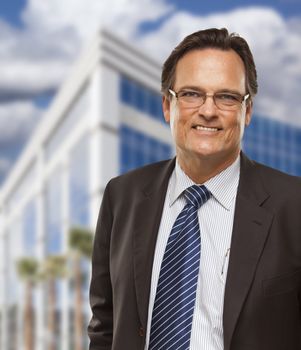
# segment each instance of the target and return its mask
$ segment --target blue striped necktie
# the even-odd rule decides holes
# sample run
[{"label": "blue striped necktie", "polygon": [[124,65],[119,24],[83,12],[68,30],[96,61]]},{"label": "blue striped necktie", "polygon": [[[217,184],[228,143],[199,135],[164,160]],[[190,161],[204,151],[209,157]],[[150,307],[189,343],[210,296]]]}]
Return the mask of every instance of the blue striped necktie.
[{"label": "blue striped necktie", "polygon": [[150,336],[149,350],[188,350],[190,345],[190,337],[196,296],[200,259],[200,247],[201,241],[199,224],[198,219],[198,208],[210,198],[211,194],[205,186],[193,185],[185,190],[186,205],[178,216],[172,228],[166,247],[161,267],[152,317]]}]

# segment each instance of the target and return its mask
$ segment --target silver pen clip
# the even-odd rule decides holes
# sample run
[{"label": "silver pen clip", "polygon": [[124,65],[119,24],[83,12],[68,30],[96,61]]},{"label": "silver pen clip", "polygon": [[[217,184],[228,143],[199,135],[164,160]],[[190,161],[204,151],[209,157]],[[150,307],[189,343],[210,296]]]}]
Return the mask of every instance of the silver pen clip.
[{"label": "silver pen clip", "polygon": [[224,256],[222,267],[221,273],[222,277],[224,273],[224,270],[227,258],[228,258],[230,250],[230,248],[228,248]]}]

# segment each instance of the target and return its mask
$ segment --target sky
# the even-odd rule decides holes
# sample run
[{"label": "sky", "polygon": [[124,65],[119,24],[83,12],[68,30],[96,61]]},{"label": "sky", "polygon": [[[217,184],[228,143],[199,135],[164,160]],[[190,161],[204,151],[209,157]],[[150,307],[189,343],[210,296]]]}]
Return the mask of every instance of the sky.
[{"label": "sky", "polygon": [[80,55],[82,49],[101,27],[107,28],[125,40],[130,42],[160,62],[166,58],[174,46],[188,34],[194,31],[211,27],[226,27],[232,32],[236,32],[246,38],[253,52],[259,76],[259,93],[255,100],[255,113],[267,117],[301,127],[301,0],[273,0],[256,1],[242,0],[238,1],[230,0],[203,1],[197,0],[26,0],[9,0],[0,2],[0,185],[9,173],[38,123],[42,120],[46,110],[62,83],[67,77],[71,66]]}]

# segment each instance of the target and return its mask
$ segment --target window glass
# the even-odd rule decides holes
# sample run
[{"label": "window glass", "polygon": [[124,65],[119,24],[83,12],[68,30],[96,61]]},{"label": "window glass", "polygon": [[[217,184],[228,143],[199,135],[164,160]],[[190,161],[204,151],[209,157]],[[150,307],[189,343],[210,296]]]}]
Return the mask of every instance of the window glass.
[{"label": "window glass", "polygon": [[26,204],[24,208],[23,215],[23,249],[24,255],[29,256],[34,256],[35,254],[35,249],[37,241],[36,240],[36,204],[35,200],[32,200]]},{"label": "window glass", "polygon": [[134,103],[132,96],[133,96],[133,90],[132,86],[133,86],[132,82],[130,80],[123,77],[120,82],[120,92],[121,96],[120,97],[122,102],[131,105]]},{"label": "window glass", "polygon": [[52,173],[49,178],[46,185],[46,254],[52,255],[59,254],[62,250],[62,234],[63,236],[62,227],[62,178],[60,169],[58,169]]},{"label": "window glass", "polygon": [[156,119],[164,123],[164,120],[161,103],[161,95],[153,90],[146,87],[139,83],[134,81],[129,78],[122,76],[120,80],[120,98],[122,102],[144,113],[152,118]]},{"label": "window glass", "polygon": [[70,224],[75,225],[88,226],[89,222],[89,152],[88,148],[89,144],[87,136],[85,136],[79,141],[71,151],[69,160],[70,166],[69,196],[70,218]]},{"label": "window glass", "polygon": [[[80,139],[70,152],[69,159],[69,163],[70,169],[69,174],[69,197],[70,219],[70,227],[78,226],[89,227],[89,205],[90,201],[89,194],[89,168],[90,164],[89,151],[89,140],[86,134],[85,136]],[[80,266],[82,282],[81,291],[83,299],[82,311],[84,330],[87,328],[89,319],[85,317],[84,311],[86,305],[88,305],[89,278],[90,268],[90,260],[83,257],[80,260]],[[70,348],[74,349],[75,346],[74,341],[75,332],[74,325],[74,311],[75,307],[80,307],[74,303],[76,303],[76,286],[73,279],[69,282],[69,290],[70,306],[69,304],[68,309],[70,324]],[[82,342],[86,344],[87,342],[87,337],[83,331],[84,336]],[[77,271],[73,265],[72,266],[73,271]],[[72,264],[74,264],[74,260],[72,260]],[[83,348],[87,348],[84,345]]]},{"label": "window glass", "polygon": [[301,129],[268,118],[253,116],[250,126],[245,129],[245,133],[243,141],[243,149],[250,158],[285,172],[295,175],[301,176],[300,160],[301,138]]},{"label": "window glass", "polygon": [[65,114],[65,115],[61,120],[60,124],[56,128],[47,142],[45,148],[45,155],[47,160],[51,159],[51,157],[55,154],[66,138],[66,137],[78,122],[85,117],[89,108],[89,91],[90,91],[89,87],[85,87],[83,91],[80,92],[80,96],[76,97],[73,103]]},{"label": "window glass", "polygon": [[124,173],[135,168],[154,162],[170,158],[172,154],[172,147],[168,144],[144,134],[137,131],[127,126],[122,125],[120,129],[120,173]]},{"label": "window glass", "polygon": [[[46,208],[45,212],[46,230],[46,241],[45,248],[46,258],[51,259],[51,256],[61,256],[63,253],[63,237],[62,192],[62,172],[60,166],[49,177],[46,184]],[[54,268],[53,272],[47,272],[44,277],[45,305],[45,325],[48,335],[46,342],[47,346],[53,345],[53,350],[59,350],[62,339],[61,337],[62,321],[62,282],[57,269],[53,261],[49,260],[48,264]],[[54,323],[49,323],[49,317],[54,317]],[[63,263],[60,269],[64,268]]]}]

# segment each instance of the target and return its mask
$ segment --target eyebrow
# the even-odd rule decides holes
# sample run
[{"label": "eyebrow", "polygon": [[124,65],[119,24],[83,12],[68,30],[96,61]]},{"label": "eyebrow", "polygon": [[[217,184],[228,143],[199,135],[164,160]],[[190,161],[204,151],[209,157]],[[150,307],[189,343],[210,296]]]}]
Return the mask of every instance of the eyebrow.
[{"label": "eyebrow", "polygon": [[[178,89],[178,91],[189,90],[191,90],[199,92],[205,92],[205,89],[201,88],[197,86],[191,85],[184,85],[184,86]],[[242,95],[243,96],[245,94],[236,90],[224,88],[223,88],[213,92],[216,93],[229,93],[238,95]]]}]

